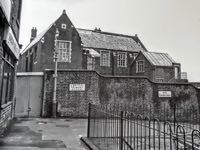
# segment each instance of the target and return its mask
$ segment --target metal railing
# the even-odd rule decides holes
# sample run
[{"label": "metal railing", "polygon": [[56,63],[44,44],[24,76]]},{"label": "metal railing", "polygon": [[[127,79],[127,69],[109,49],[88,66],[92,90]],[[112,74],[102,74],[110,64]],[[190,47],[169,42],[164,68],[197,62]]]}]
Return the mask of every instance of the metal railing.
[{"label": "metal railing", "polygon": [[134,105],[126,104],[106,104],[105,103],[104,108],[106,105],[107,109],[118,110],[125,110],[136,115],[141,115],[143,118],[147,116],[150,118],[156,118],[163,122],[165,121],[169,122],[173,125],[174,129],[178,124],[183,126],[187,132],[191,132],[190,131],[195,129],[200,130],[200,114],[198,106],[191,106],[174,104],[170,105],[168,104],[164,104],[160,106],[158,106],[155,104],[147,104],[146,102],[142,102],[139,104],[132,104]]},{"label": "metal railing", "polygon": [[88,122],[88,126],[87,137],[101,150],[182,150],[180,149],[187,150],[200,150],[200,131],[196,129],[186,131],[183,125],[176,123],[175,125],[167,121],[161,121],[155,117],[136,114],[129,112],[124,109],[109,105],[93,105],[89,104]]},{"label": "metal railing", "polygon": [[0,136],[8,126],[8,125],[13,118],[14,117],[15,101],[13,102],[9,102],[6,104],[1,108],[0,117]]}]

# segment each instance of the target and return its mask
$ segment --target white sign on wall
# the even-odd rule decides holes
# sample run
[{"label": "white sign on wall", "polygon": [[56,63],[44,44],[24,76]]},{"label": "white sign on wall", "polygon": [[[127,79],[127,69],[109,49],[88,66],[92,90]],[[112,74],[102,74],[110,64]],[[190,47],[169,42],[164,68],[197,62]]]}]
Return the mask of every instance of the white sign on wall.
[{"label": "white sign on wall", "polygon": [[85,84],[70,84],[69,87],[69,91],[85,91]]},{"label": "white sign on wall", "polygon": [[172,97],[171,91],[158,91],[158,96],[161,97]]},{"label": "white sign on wall", "polygon": [[13,32],[11,28],[9,26],[5,31],[5,35],[4,39],[6,40],[6,43],[17,59],[18,59],[20,54],[20,50],[17,40],[16,40]]}]

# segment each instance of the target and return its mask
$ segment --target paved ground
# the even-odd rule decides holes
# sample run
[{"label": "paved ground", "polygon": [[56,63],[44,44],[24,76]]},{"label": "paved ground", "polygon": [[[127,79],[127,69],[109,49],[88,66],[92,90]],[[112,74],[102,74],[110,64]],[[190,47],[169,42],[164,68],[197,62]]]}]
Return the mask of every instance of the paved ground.
[{"label": "paved ground", "polygon": [[82,136],[86,136],[87,126],[87,120],[85,119],[43,119],[36,118],[32,119],[18,119],[14,121],[13,126],[12,124],[9,134],[2,138],[0,138],[0,150],[85,150],[85,148],[80,142],[80,137]]}]

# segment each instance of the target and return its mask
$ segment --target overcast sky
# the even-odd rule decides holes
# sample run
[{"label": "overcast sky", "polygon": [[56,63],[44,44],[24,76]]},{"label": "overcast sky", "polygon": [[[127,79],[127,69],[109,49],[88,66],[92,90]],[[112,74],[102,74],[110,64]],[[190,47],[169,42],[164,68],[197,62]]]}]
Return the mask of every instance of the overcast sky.
[{"label": "overcast sky", "polygon": [[60,16],[63,9],[66,9],[67,14],[76,28],[94,29],[95,27],[99,27],[104,31],[133,35],[137,34],[145,46],[149,51],[158,52],[169,53],[175,61],[181,63],[182,72],[187,72],[189,81],[200,81],[200,57],[200,0],[23,0],[21,24],[20,43],[24,45],[24,47],[29,43],[30,37],[30,33],[32,26],[37,27],[39,33],[46,28]]}]

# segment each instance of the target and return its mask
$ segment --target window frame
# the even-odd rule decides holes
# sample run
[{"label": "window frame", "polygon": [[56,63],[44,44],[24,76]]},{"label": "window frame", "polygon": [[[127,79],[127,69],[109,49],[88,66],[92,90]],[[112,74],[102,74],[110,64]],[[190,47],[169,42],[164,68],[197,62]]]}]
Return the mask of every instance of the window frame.
[{"label": "window frame", "polygon": [[[72,41],[62,40],[56,40],[56,44],[57,42],[56,46],[57,58],[57,62],[66,62],[71,63],[72,49]],[[64,43],[68,43],[69,45],[68,47],[67,44],[65,49]],[[62,43],[63,45],[61,46],[58,44]]]},{"label": "window frame", "polygon": [[37,64],[38,51],[38,46],[35,46],[34,49],[34,60],[33,58],[35,64],[36,62]]},{"label": "window frame", "polygon": [[0,78],[1,82],[0,83],[1,83],[0,88],[1,86],[0,93],[0,104],[1,106],[6,104],[13,99],[10,98],[12,98],[14,85],[14,75],[15,73],[14,66],[8,62],[5,58],[2,58],[2,68],[1,67],[0,69],[2,69],[2,74],[1,74]]},{"label": "window frame", "polygon": [[174,66],[174,79],[179,79],[179,66]]},{"label": "window frame", "polygon": [[[137,61],[136,62],[136,73],[144,73],[145,71],[145,61],[143,60],[139,60]],[[142,62],[142,66],[139,66],[139,63]],[[140,63],[140,65],[141,65],[141,64]]]},{"label": "window frame", "polygon": [[127,52],[117,52],[117,67],[123,67],[123,68],[127,67]]},{"label": "window frame", "polygon": [[[110,67],[110,51],[107,51],[107,50],[100,50],[100,66],[102,66],[102,67]],[[103,54],[104,53],[104,54]],[[107,53],[107,54],[106,53]],[[106,54],[106,55],[105,54]],[[107,55],[107,56],[106,56]]]},{"label": "window frame", "polygon": [[63,23],[62,22],[61,27],[62,29],[66,30],[67,29],[67,25]]},{"label": "window frame", "polygon": [[87,70],[95,70],[95,57],[87,56]]}]

